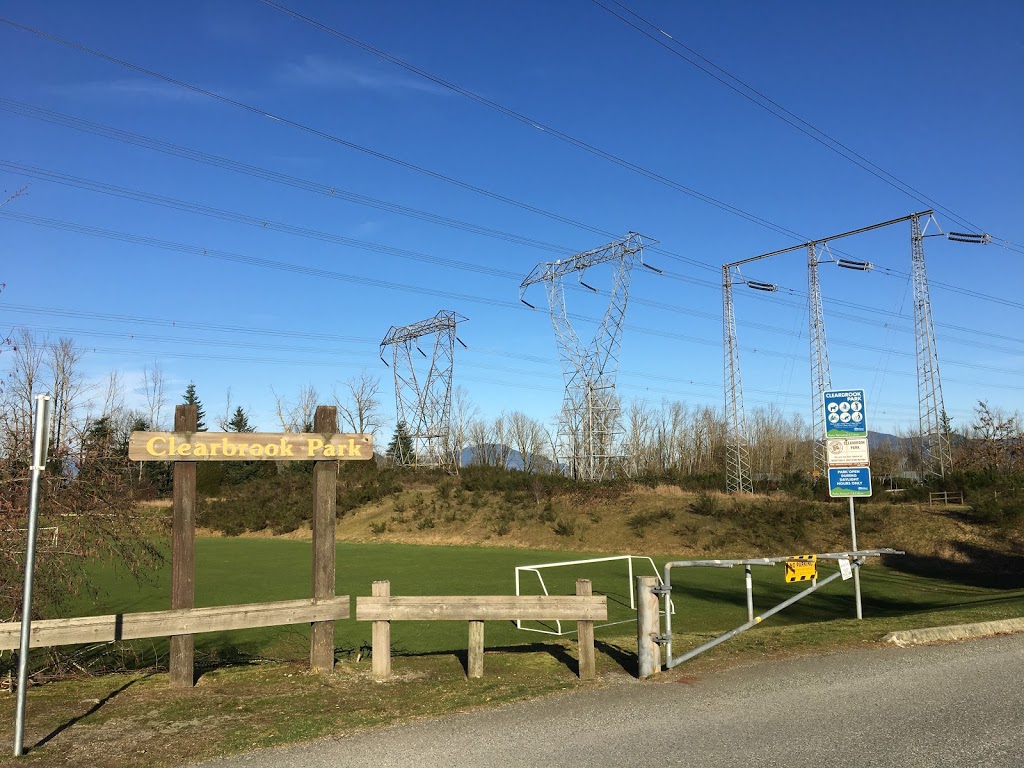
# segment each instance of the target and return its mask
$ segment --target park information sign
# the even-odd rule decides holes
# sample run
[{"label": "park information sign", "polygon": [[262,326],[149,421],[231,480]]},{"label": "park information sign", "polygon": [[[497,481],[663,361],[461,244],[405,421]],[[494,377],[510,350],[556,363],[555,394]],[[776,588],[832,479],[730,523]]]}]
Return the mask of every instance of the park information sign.
[{"label": "park information sign", "polygon": [[373,437],[367,434],[267,433],[159,432],[132,432],[129,444],[129,459],[133,461],[282,461],[365,460],[373,458]]},{"label": "park information sign", "polygon": [[870,464],[868,442],[866,438],[831,438],[826,440],[828,464],[830,467],[849,466],[866,466]]},{"label": "park information sign", "polygon": [[826,439],[828,467],[829,491],[831,497],[870,497],[872,493],[864,390],[860,389],[825,391],[823,395],[826,418]]},{"label": "park information sign", "polygon": [[867,430],[865,413],[864,390],[860,389],[851,390],[829,391],[824,392],[824,403],[826,418],[826,438],[836,438],[867,437]]},{"label": "park information sign", "polygon": [[863,467],[829,467],[828,471],[829,479],[829,489],[831,497],[870,497],[872,494],[870,468],[865,466]]}]

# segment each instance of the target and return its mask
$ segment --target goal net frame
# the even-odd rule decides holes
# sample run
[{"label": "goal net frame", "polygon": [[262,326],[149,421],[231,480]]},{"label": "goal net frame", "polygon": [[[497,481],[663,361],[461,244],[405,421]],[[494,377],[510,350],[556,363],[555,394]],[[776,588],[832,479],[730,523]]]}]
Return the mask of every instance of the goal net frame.
[{"label": "goal net frame", "polygon": [[[549,595],[548,589],[540,570],[547,569],[626,560],[628,569],[628,581],[629,609],[635,611],[634,569],[633,560],[646,561],[661,587],[665,584],[651,556],[619,555],[614,556],[518,566],[515,566],[515,595],[521,596],[521,572],[533,573],[537,578],[542,591],[545,596]],[[520,630],[559,636],[575,634],[576,630],[563,631],[561,620],[555,620],[556,630],[544,629],[523,626],[523,620],[515,620],[515,627]],[[631,619],[595,625],[595,628],[630,623]],[[674,614],[674,606],[670,599],[669,608]]]}]

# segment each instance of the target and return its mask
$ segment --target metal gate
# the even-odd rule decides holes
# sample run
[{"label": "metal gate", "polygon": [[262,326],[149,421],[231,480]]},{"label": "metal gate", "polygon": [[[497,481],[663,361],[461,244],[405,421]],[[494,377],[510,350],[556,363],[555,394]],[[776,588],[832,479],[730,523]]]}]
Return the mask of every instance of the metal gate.
[{"label": "metal gate", "polygon": [[[689,560],[673,561],[666,564],[661,586],[651,577],[636,577],[637,603],[639,675],[644,678],[660,670],[661,664],[661,647],[665,649],[665,668],[670,669],[751,628],[835,580],[850,578],[868,557],[905,554],[889,547],[876,549],[794,556],[720,560]],[[665,612],[665,629],[662,633],[658,605],[659,598],[668,604],[673,589],[672,572],[673,568],[694,567],[732,568],[738,565],[744,566],[748,618],[747,622],[704,643],[676,657],[673,656],[672,612]],[[791,581],[810,580],[810,586],[759,615],[754,615],[753,600],[752,567],[757,566],[773,566],[779,563],[789,564],[794,575]],[[799,563],[810,564],[819,561],[835,561],[840,568],[835,573],[818,581],[815,569],[800,568]]]}]

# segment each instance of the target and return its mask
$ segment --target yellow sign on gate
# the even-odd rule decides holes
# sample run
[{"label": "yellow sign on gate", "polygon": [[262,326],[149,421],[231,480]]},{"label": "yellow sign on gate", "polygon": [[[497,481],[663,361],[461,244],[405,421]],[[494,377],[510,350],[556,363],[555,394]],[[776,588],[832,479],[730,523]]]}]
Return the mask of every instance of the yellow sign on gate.
[{"label": "yellow sign on gate", "polygon": [[816,562],[816,555],[800,555],[789,558],[785,563],[785,581],[788,583],[793,582],[813,580],[817,579]]}]

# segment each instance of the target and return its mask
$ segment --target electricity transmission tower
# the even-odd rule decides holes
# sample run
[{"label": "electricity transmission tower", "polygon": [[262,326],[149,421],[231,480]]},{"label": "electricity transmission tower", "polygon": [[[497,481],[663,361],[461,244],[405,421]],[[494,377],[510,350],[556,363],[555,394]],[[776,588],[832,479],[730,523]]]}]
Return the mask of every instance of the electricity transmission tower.
[{"label": "electricity transmission tower", "polygon": [[723,320],[724,332],[723,347],[725,367],[726,458],[727,493],[753,493],[749,461],[749,451],[739,361],[739,350],[733,301],[733,265],[723,265]]},{"label": "electricity transmission tower", "polygon": [[[922,441],[922,466],[925,475],[937,475],[943,478],[952,465],[949,437],[944,422],[946,415],[944,406],[931,304],[925,264],[923,241],[928,224],[935,222],[930,212],[911,217],[912,272],[914,295],[914,308],[919,408],[919,428]],[[924,228],[921,221],[927,217]]]},{"label": "electricity transmission tower", "polygon": [[[527,288],[537,283],[544,283],[563,372],[565,391],[559,422],[559,438],[563,459],[572,477],[585,480],[599,480],[610,476],[621,427],[619,402],[615,392],[615,381],[621,346],[623,324],[633,266],[638,263],[656,272],[661,272],[642,261],[642,248],[656,242],[630,231],[625,237],[607,245],[553,262],[538,264],[520,284],[520,301],[534,309],[523,297]],[[590,343],[585,346],[571,326],[566,308],[563,277],[576,272],[581,286],[597,294],[598,290],[582,279],[587,268],[610,262],[612,269],[612,284],[609,304]]]},{"label": "electricity transmission tower", "polygon": [[[807,245],[808,267],[808,308],[810,351],[813,458],[812,466],[816,477],[827,477],[828,459],[825,439],[826,429],[826,416],[824,406],[824,392],[831,388],[831,376],[818,269],[818,265],[823,261],[833,261],[827,243],[823,243],[820,252],[817,243],[811,243]],[[827,259],[822,258],[823,254],[829,254]]]},{"label": "electricity transmission tower", "polygon": [[[382,361],[388,364],[384,357],[384,347],[392,346],[397,418],[404,426],[411,443],[411,453],[406,455],[407,446],[397,439],[398,462],[406,465],[438,467],[455,474],[459,466],[458,446],[454,445],[451,434],[451,405],[455,342],[467,347],[456,335],[457,322],[468,319],[452,311],[441,310],[434,317],[401,327],[392,326],[380,344]],[[433,347],[431,356],[422,350],[421,344]],[[421,359],[430,361],[426,371]]]}]

